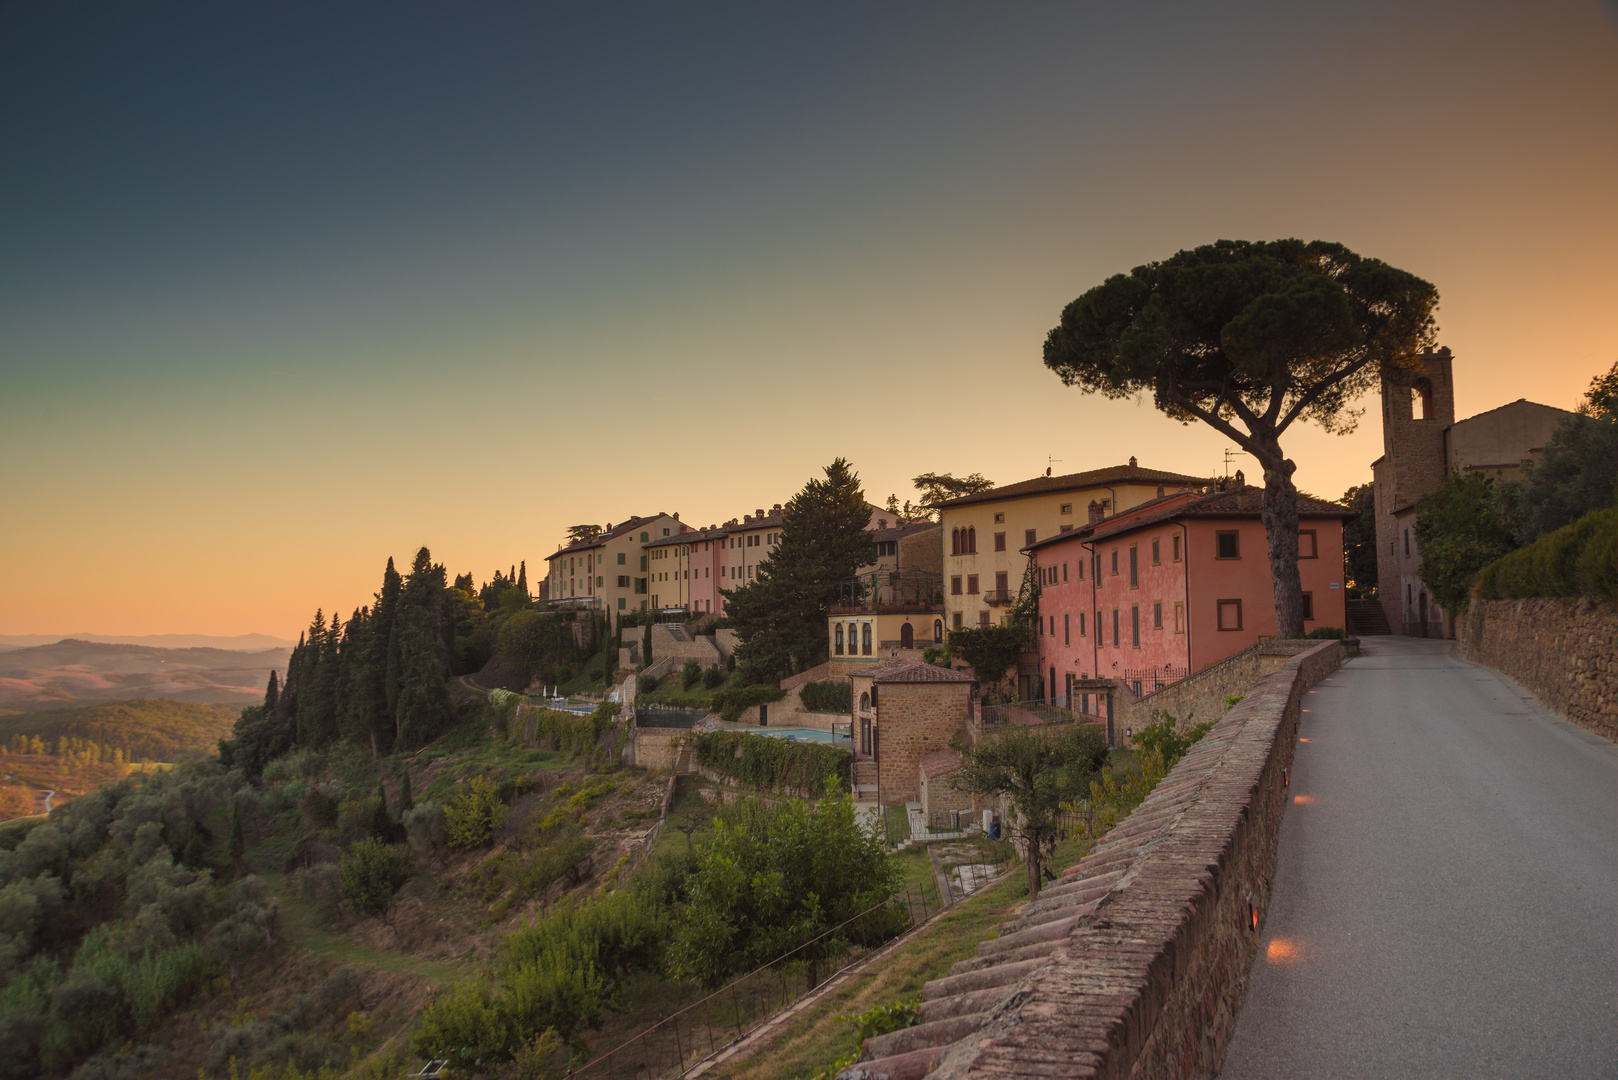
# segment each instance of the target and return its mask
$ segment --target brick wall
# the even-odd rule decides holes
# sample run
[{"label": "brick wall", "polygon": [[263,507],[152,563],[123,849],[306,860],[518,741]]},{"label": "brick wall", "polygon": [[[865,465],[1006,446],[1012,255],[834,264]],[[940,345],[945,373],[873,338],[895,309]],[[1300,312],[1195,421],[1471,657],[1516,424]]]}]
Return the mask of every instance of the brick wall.
[{"label": "brick wall", "polygon": [[919,761],[923,755],[947,748],[951,738],[967,724],[971,687],[970,683],[880,683],[875,718],[879,734],[878,757],[881,802],[888,805],[920,800]]},{"label": "brick wall", "polygon": [[1581,599],[1531,598],[1489,601],[1475,599],[1457,625],[1459,652],[1464,658],[1499,670],[1523,685],[1559,715],[1610,740],[1618,741],[1618,659],[1614,655],[1618,636],[1618,604]]},{"label": "brick wall", "polygon": [[1113,699],[1115,709],[1114,738],[1118,746],[1129,745],[1128,731],[1137,732],[1152,722],[1157,711],[1167,711],[1183,726],[1221,719],[1228,710],[1226,697],[1245,695],[1263,678],[1281,669],[1289,659],[1315,646],[1311,640],[1261,642],[1172,684],[1136,699],[1129,684],[1115,679]]},{"label": "brick wall", "polygon": [[1338,642],[1325,642],[1291,658],[1261,683],[1188,753],[1140,807],[995,938],[980,943],[978,957],[958,963],[950,976],[930,982],[922,990],[922,1025],[866,1041],[864,1059],[839,1075],[846,1079],[927,1075],[938,1080],[972,1077],[1214,1077],[1221,1066],[1261,936],[1248,917],[1251,904],[1263,918],[1275,872],[1278,828],[1288,798],[1286,785],[1305,689],[1339,666],[1344,650]]}]

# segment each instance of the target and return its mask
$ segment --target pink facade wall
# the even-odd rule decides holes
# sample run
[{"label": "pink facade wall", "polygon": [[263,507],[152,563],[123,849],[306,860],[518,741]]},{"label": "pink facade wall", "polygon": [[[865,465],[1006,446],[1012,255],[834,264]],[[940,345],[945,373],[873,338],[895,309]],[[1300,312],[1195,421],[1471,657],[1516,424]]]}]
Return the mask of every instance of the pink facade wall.
[{"label": "pink facade wall", "polygon": [[[1103,538],[1093,545],[1101,573],[1096,579],[1089,547],[1076,537],[1038,550],[1039,565],[1055,568],[1056,583],[1042,587],[1038,647],[1047,696],[1066,694],[1067,677],[1132,679],[1154,669],[1176,669],[1175,678],[1215,663],[1275,633],[1273,589],[1264,530],[1258,518],[1189,518]],[[1308,517],[1299,528],[1315,532],[1317,557],[1299,559],[1303,590],[1313,598],[1313,615],[1304,627],[1345,626],[1341,519]],[[1240,600],[1241,629],[1219,629],[1220,600]],[[1239,558],[1217,559],[1217,533],[1229,531],[1239,534]],[[1130,586],[1130,546],[1136,551],[1136,585]],[[1139,645],[1135,645],[1131,609],[1139,610]],[[1113,639],[1113,610],[1118,612],[1117,645]],[[1180,560],[1174,558],[1174,538],[1180,537]],[[1182,604],[1180,628],[1176,629],[1176,603]],[[1161,627],[1154,618],[1156,604],[1161,604]],[[1158,561],[1152,557],[1152,540],[1158,540]],[[1117,573],[1113,572],[1113,551],[1117,551]]]}]

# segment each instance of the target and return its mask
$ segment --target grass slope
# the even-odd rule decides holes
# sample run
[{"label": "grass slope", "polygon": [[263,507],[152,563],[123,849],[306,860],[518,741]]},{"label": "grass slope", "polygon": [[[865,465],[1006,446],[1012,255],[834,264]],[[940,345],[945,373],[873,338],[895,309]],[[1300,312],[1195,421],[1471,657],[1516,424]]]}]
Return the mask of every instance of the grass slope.
[{"label": "grass slope", "polygon": [[183,702],[170,699],[143,698],[0,715],[0,746],[10,741],[14,735],[39,736],[47,745],[47,752],[54,751],[57,738],[72,737],[95,741],[105,747],[125,749],[131,760],[172,761],[188,751],[205,753],[215,750],[218,739],[228,735],[241,710],[237,707]]}]

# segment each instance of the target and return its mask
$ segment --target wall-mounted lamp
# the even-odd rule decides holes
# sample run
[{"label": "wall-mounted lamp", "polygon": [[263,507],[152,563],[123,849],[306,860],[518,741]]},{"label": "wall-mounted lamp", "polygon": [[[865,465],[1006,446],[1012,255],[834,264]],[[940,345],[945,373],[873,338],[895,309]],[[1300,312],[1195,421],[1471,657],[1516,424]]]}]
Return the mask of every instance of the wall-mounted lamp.
[{"label": "wall-mounted lamp", "polygon": [[1283,769],[1283,787],[1285,788],[1289,787],[1289,769]]}]

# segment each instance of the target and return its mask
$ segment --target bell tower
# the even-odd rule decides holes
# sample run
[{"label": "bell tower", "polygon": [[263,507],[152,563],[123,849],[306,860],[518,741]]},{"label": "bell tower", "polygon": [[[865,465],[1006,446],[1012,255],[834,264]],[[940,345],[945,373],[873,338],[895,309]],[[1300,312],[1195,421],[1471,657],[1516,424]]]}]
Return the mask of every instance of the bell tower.
[{"label": "bell tower", "polygon": [[1378,594],[1394,633],[1422,634],[1428,624],[1442,620],[1441,610],[1426,600],[1425,587],[1415,574],[1421,560],[1414,539],[1415,503],[1442,486],[1446,465],[1446,431],[1455,421],[1452,356],[1448,348],[1425,349],[1414,366],[1385,373],[1380,387],[1384,453],[1373,465],[1378,557]]}]

